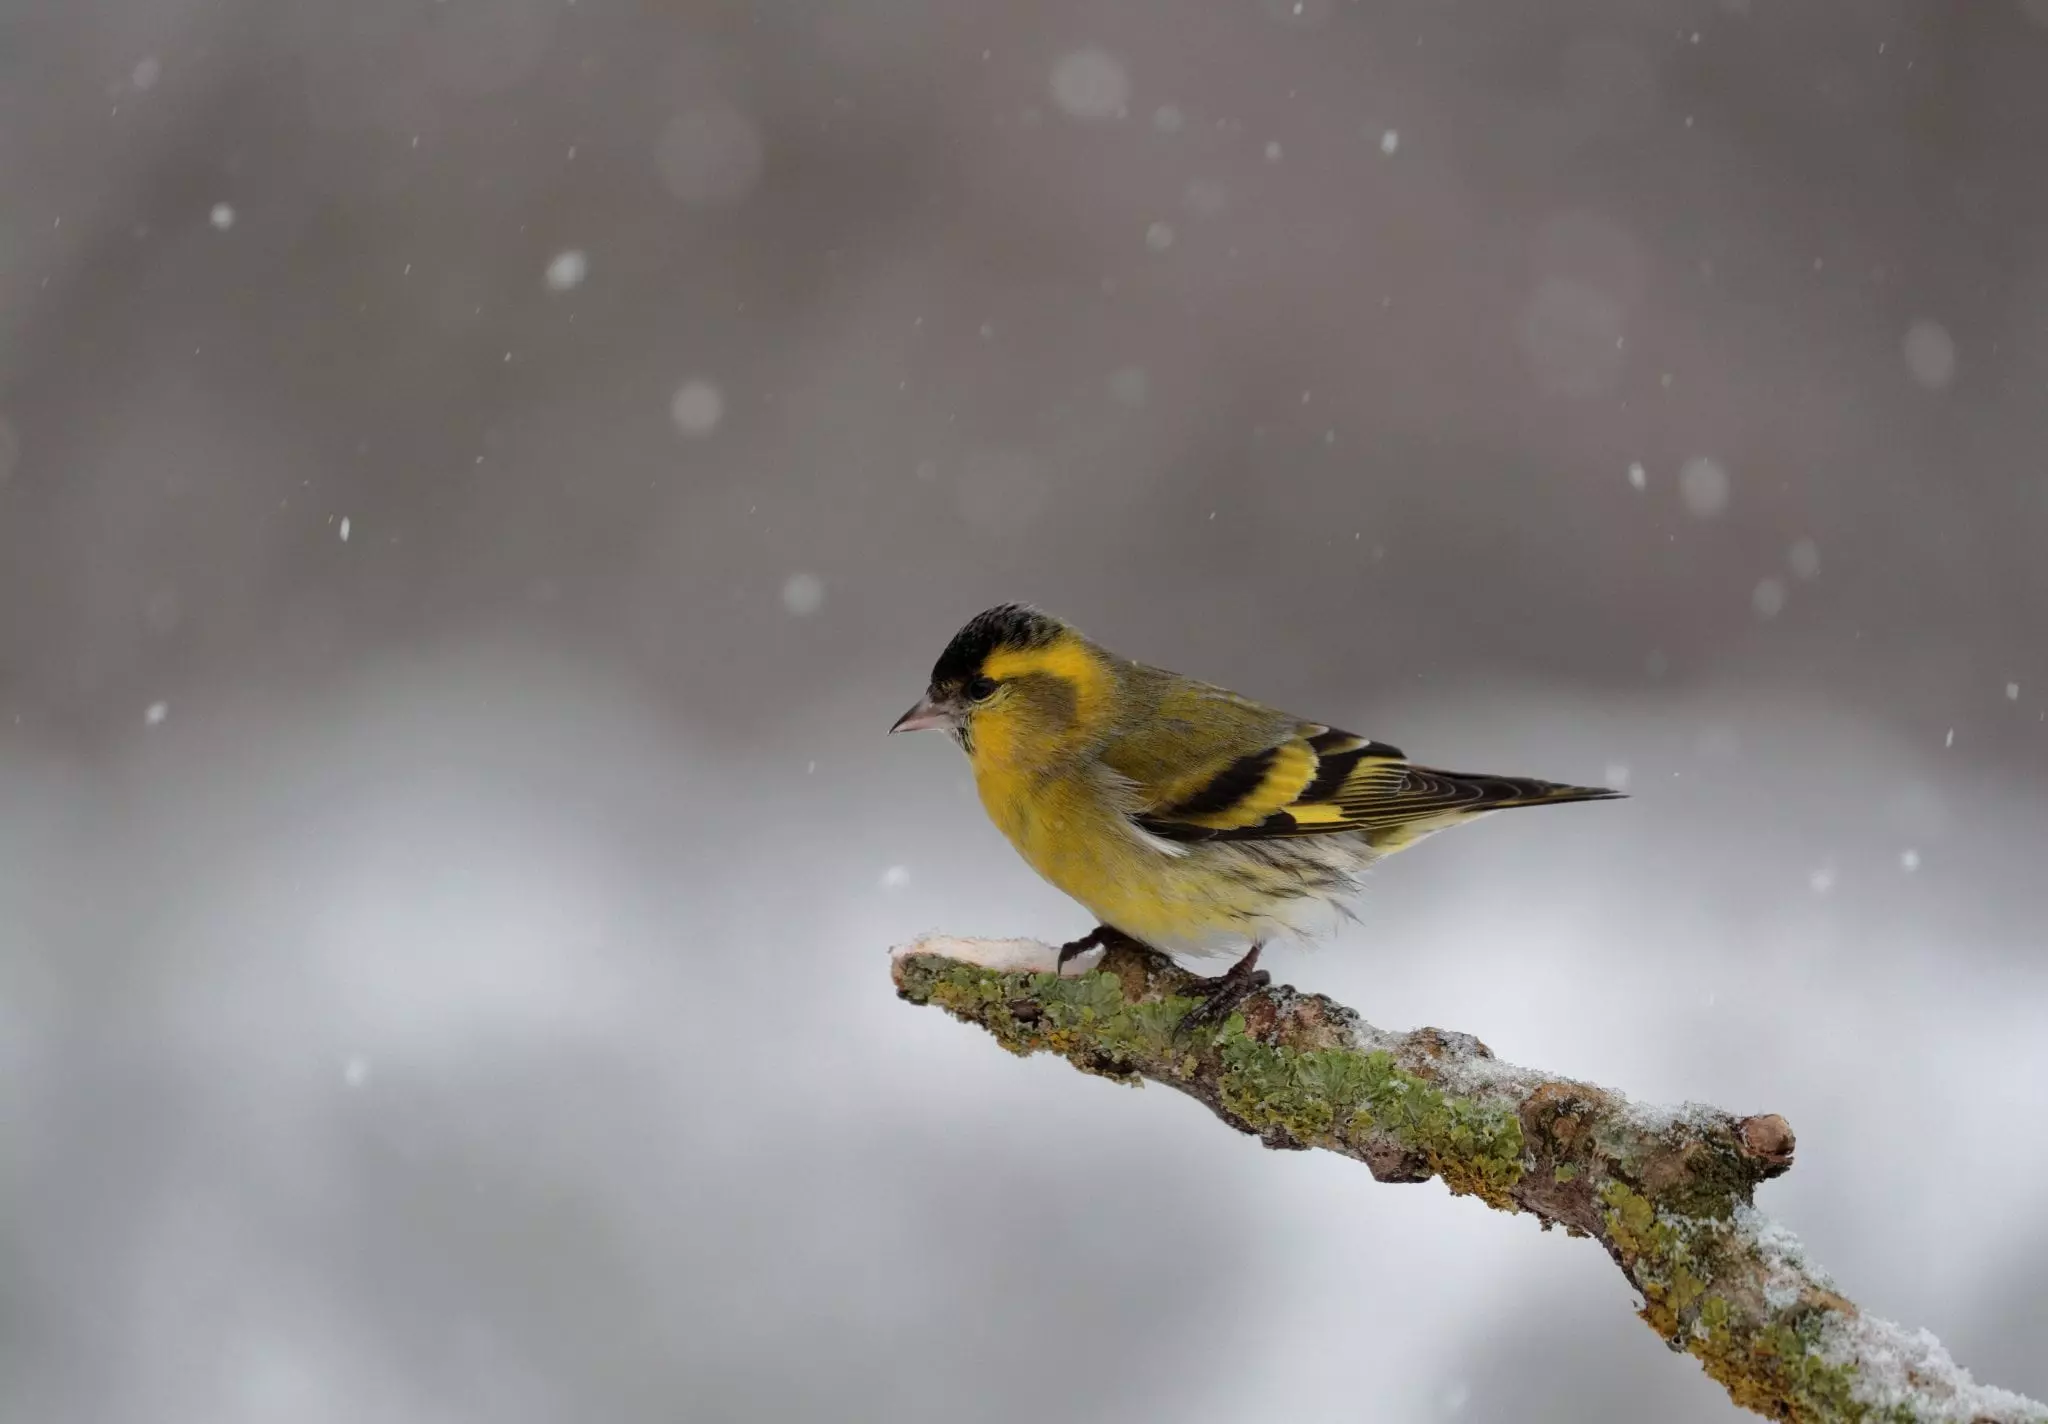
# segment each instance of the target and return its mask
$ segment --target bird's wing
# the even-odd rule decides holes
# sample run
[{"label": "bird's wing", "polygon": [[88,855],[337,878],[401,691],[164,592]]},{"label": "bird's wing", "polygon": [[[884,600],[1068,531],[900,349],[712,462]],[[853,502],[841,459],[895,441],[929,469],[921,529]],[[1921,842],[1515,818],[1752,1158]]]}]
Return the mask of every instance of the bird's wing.
[{"label": "bird's wing", "polygon": [[1361,834],[1381,853],[1401,849],[1433,831],[1473,815],[1508,806],[1609,798],[1617,793],[1522,778],[1454,773],[1410,764],[1400,749],[1320,724],[1303,724],[1267,747],[1220,761],[1181,778],[1134,818],[1145,831],[1170,841],[1260,840],[1343,833]]},{"label": "bird's wing", "polygon": [[[1405,820],[1410,808],[1398,806],[1408,765],[1399,749],[1319,724],[1290,721],[1277,728],[1263,728],[1245,751],[1235,739],[1230,753],[1180,757],[1172,767],[1148,767],[1137,777],[1143,794],[1135,819],[1147,831],[1171,840],[1250,839],[1363,829],[1392,817]],[[1426,814],[1417,802],[1412,811]]]},{"label": "bird's wing", "polygon": [[1125,686],[1137,705],[1127,730],[1099,750],[1100,760],[1129,788],[1128,814],[1143,831],[1172,842],[1243,841],[1348,833],[1361,835],[1381,853],[1404,848],[1431,832],[1476,814],[1509,806],[1611,798],[1616,792],[1514,777],[1456,773],[1412,765],[1401,749],[1323,724],[1304,721],[1228,691],[1139,664],[1125,665]]}]

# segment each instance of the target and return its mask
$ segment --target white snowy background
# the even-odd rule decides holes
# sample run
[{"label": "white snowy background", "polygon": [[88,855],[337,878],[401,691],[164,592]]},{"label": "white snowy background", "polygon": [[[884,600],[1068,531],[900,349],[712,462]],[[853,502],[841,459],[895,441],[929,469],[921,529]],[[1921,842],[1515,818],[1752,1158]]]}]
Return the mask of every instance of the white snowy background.
[{"label": "white snowy background", "polygon": [[1627,783],[1631,801],[1492,821],[1393,861],[1341,943],[1272,966],[1395,1025],[1457,1026],[1510,1056],[1659,1098],[1783,1112],[1800,1133],[1799,1166],[1761,1195],[1861,1303],[1936,1331],[1983,1379],[2048,1395],[2048,1135],[2048,183],[2048,5],[1671,0],[1139,3],[735,0],[45,0],[0,15],[0,1418],[29,1421],[1078,1420],[1732,1420],[1723,1395],[1633,1319],[1626,1287],[1593,1248],[1322,1156],[1264,1154],[1184,1101],[1005,1058],[974,1032],[892,999],[884,951],[924,930],[1063,938],[1088,924],[1000,843],[942,739],[883,738],[955,625],[999,598],[1038,599],[1120,648],[1463,767]]}]

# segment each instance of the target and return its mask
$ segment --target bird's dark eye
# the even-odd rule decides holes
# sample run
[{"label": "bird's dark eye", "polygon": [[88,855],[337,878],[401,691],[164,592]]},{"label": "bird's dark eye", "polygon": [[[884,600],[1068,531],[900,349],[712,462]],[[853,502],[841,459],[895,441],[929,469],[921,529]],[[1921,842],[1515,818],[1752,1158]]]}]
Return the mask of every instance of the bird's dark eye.
[{"label": "bird's dark eye", "polygon": [[976,676],[967,683],[964,690],[970,701],[977,703],[984,702],[994,695],[998,686],[995,680],[986,676]]}]

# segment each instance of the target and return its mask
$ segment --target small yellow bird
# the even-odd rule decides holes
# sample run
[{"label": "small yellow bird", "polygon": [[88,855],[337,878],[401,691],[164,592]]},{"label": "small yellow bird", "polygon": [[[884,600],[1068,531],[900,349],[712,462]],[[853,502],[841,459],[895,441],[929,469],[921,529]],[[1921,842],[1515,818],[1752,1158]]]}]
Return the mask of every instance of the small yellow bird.
[{"label": "small yellow bird", "polygon": [[1262,944],[1276,933],[1306,934],[1343,914],[1368,865],[1441,829],[1503,808],[1617,798],[1613,790],[1494,775],[1454,773],[1413,765],[1394,747],[1263,706],[1222,688],[1116,656],[1051,614],[1007,603],[979,614],[956,634],[934,667],[927,692],[890,730],[948,729],[969,757],[982,803],[993,821],[1035,871],[1098,917],[1098,930],[1061,948],[1059,963],[1120,936],[1168,952],[1209,955],[1249,942],[1249,949],[1229,973],[1215,977],[1203,1013],[1213,1018],[1268,981],[1256,966]]}]

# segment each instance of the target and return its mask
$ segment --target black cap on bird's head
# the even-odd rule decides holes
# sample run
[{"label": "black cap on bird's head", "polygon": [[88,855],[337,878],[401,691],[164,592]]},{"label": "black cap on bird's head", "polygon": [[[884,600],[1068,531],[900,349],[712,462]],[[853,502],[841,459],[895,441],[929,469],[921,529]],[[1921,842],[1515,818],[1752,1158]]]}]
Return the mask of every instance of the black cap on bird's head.
[{"label": "black cap on bird's head", "polygon": [[1047,647],[1069,629],[1060,619],[1022,603],[1004,603],[978,614],[956,633],[934,666],[926,696],[891,727],[890,732],[957,727],[963,714],[985,695],[983,669],[991,655],[999,651],[1019,651]]},{"label": "black cap on bird's head", "polygon": [[1059,619],[1027,605],[1010,602],[990,609],[974,617],[952,639],[934,667],[930,683],[935,688],[964,683],[979,673],[990,655],[999,650],[1026,650],[1050,645],[1067,627]]}]

